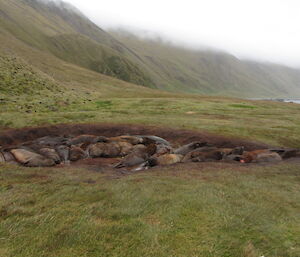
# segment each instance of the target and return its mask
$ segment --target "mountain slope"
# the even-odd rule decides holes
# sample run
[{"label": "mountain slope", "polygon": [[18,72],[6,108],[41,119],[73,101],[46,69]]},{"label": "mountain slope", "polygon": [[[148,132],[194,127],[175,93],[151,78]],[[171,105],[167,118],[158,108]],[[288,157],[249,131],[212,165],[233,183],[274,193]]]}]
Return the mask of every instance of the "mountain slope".
[{"label": "mountain slope", "polygon": [[41,2],[37,0],[0,0],[0,26],[22,41],[30,45],[43,51],[47,51],[64,60],[92,70],[119,78],[123,80],[151,87],[152,83],[150,78],[132,61],[123,54],[127,51],[125,46],[120,43],[107,33],[96,26],[76,10],[63,3],[59,4],[52,2]]},{"label": "mountain slope", "polygon": [[[219,95],[241,97],[300,97],[300,71],[279,65],[265,64],[239,60],[233,56],[222,52],[190,50],[170,45],[154,40],[142,40],[128,32],[120,31],[112,31],[108,33],[97,26],[76,9],[68,4],[62,2],[42,0],[0,0],[0,28],[2,36],[1,43],[6,50],[17,52],[25,59],[32,59],[30,50],[24,54],[15,46],[14,51],[6,39],[9,38],[34,52],[36,56],[52,55],[71,64],[137,84],[173,92],[196,93],[211,95]],[[40,68],[40,62],[32,61],[32,65]],[[80,80],[73,72],[73,81]],[[46,73],[48,64],[44,64]],[[52,65],[51,69],[58,69]],[[50,76],[55,75],[52,71]]]},{"label": "mountain slope", "polygon": [[182,92],[202,93],[216,95],[229,95],[247,97],[269,97],[300,96],[300,70],[294,69],[279,65],[259,63],[247,61],[242,61],[231,55],[221,52],[193,50],[181,48],[176,46],[165,43],[159,40],[150,40],[142,39],[129,32],[122,30],[113,30],[109,32],[123,43],[135,51],[140,57],[157,84],[159,88],[173,91]]}]

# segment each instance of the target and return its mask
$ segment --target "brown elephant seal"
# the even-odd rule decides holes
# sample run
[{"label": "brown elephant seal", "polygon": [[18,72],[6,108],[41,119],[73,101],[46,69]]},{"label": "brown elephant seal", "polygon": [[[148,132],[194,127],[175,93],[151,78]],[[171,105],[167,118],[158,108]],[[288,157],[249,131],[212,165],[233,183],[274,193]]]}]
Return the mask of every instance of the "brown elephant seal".
[{"label": "brown elephant seal", "polygon": [[61,146],[57,146],[55,149],[58,154],[60,158],[61,162],[65,163],[69,163],[70,149],[68,146],[64,145],[59,145]]},{"label": "brown elephant seal", "polygon": [[253,162],[257,163],[264,162],[278,162],[282,160],[281,156],[278,153],[270,151],[271,150],[265,149],[263,150],[257,150],[249,152],[244,153],[240,161],[240,162],[245,163],[249,163]]},{"label": "brown elephant seal", "polygon": [[143,143],[143,139],[141,137],[135,136],[125,135],[121,135],[123,136],[113,137],[109,138],[110,141],[117,142],[127,142],[131,144],[132,145],[142,144]]},{"label": "brown elephant seal", "polygon": [[10,151],[12,154],[18,162],[25,166],[32,167],[48,167],[56,165],[54,164],[56,163],[52,160],[34,152],[29,151],[24,149],[14,149]]},{"label": "brown elephant seal", "polygon": [[76,137],[75,137],[69,140],[68,140],[67,144],[70,146],[73,145],[77,145],[85,143],[89,144],[93,144],[99,142],[108,142],[109,140],[108,138],[103,136],[87,135],[81,135]]},{"label": "brown elephant seal", "polygon": [[157,157],[165,154],[169,154],[173,153],[173,148],[171,146],[163,144],[157,144],[156,146],[157,148],[155,156]]},{"label": "brown elephant seal", "polygon": [[198,151],[196,150],[191,152],[186,155],[185,156],[182,161],[185,162],[190,162],[188,161],[197,162],[216,161],[224,159],[223,158],[225,154],[226,155],[225,153],[217,149],[213,149],[209,151]]},{"label": "brown elephant seal", "polygon": [[208,143],[206,142],[193,142],[189,144],[187,144],[178,148],[174,150],[174,153],[177,154],[185,155],[190,152],[198,148],[204,147],[208,146]]},{"label": "brown elephant seal", "polygon": [[123,157],[127,155],[133,151],[134,147],[131,143],[127,142],[120,141],[122,142],[118,142],[118,144],[120,148],[120,152],[119,156]]},{"label": "brown elephant seal", "polygon": [[153,155],[156,153],[156,146],[155,144],[151,144],[147,146],[140,145],[142,146],[137,147],[129,154],[125,157],[118,163],[114,166],[116,168],[129,167],[141,164],[147,160]]},{"label": "brown elephant seal", "polygon": [[57,164],[59,164],[61,161],[59,154],[57,153],[55,149],[51,148],[42,148],[37,152],[40,154],[46,157],[47,158],[51,159]]},{"label": "brown elephant seal", "polygon": [[70,148],[69,156],[69,160],[72,161],[78,161],[78,160],[86,158],[86,154],[84,150],[78,146],[72,145]]},{"label": "brown elephant seal", "polygon": [[184,156],[179,154],[165,154],[157,157],[151,158],[147,161],[147,162],[149,166],[168,165],[174,164],[182,161],[182,160]]},{"label": "brown elephant seal", "polygon": [[110,158],[119,157],[121,152],[121,148],[119,144],[115,142],[111,142],[107,143],[98,143],[91,145],[90,146],[88,152],[89,150],[89,155],[94,158],[99,157],[108,157]]}]

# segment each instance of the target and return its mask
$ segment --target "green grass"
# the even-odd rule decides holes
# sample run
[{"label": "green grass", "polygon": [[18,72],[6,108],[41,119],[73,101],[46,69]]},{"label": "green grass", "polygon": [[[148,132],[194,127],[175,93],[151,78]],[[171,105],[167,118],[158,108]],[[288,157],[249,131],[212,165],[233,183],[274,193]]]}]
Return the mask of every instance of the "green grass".
[{"label": "green grass", "polygon": [[[201,97],[181,98],[180,96],[169,98],[106,98],[102,99],[89,96],[89,98],[81,97],[67,103],[58,105],[58,101],[50,99],[43,100],[42,104],[38,102],[33,101],[30,105],[21,99],[17,104],[14,102],[6,103],[6,109],[0,110],[0,123],[4,127],[20,128],[26,126],[33,126],[49,124],[78,122],[83,123],[94,122],[127,123],[165,126],[173,128],[181,128],[206,131],[228,136],[243,138],[247,138],[251,140],[264,142],[276,146],[300,147],[300,105],[294,104],[253,101],[246,101],[235,99]],[[29,110],[28,105],[32,107]],[[18,105],[19,109],[15,110]]]},{"label": "green grass", "polygon": [[201,256],[256,257],[260,256],[281,257],[296,257],[300,255],[299,235],[300,231],[299,165],[285,165],[273,167],[247,167],[235,172],[231,166],[223,167],[216,165],[199,170],[196,166],[187,167],[182,165],[171,168],[167,167],[150,172],[118,178],[80,169],[30,169],[8,166],[1,166],[0,171],[1,198],[0,213],[0,256],[40,256],[90,256]]}]

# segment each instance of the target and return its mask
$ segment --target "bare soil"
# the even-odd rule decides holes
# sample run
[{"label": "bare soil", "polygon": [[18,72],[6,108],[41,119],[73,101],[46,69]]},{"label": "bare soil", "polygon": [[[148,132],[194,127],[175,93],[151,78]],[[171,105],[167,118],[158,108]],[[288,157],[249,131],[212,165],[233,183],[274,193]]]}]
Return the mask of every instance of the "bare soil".
[{"label": "bare soil", "polygon": [[161,137],[169,141],[174,146],[178,146],[196,141],[207,142],[219,147],[229,148],[239,146],[244,146],[247,151],[267,148],[272,146],[263,143],[246,140],[240,138],[228,137],[210,133],[197,131],[176,129],[164,127],[138,125],[120,124],[105,124],[100,123],[96,124],[63,124],[38,127],[28,127],[20,129],[13,129],[5,130],[0,133],[0,146],[6,146],[18,144],[46,136],[63,136],[61,135],[74,136],[85,134],[100,135],[109,137],[123,135],[153,135]]}]

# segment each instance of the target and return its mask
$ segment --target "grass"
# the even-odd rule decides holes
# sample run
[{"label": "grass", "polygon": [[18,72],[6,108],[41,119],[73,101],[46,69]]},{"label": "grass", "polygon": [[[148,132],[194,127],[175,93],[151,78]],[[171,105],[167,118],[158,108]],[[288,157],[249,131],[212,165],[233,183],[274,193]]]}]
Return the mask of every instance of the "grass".
[{"label": "grass", "polygon": [[2,165],[0,175],[1,194],[0,219],[0,252],[2,256],[122,256],[241,256],[250,257],[254,256],[295,257],[300,255],[299,235],[300,231],[299,201],[299,165],[285,165],[273,167],[245,167],[241,172],[232,170],[232,167],[207,167],[201,170],[194,166],[189,167],[179,166],[119,178],[105,176],[99,173],[74,168],[70,169],[29,169]]},{"label": "grass", "polygon": [[45,100],[42,103],[34,101],[30,104],[21,99],[17,104],[14,102],[6,103],[6,109],[0,111],[0,124],[4,127],[21,128],[19,127],[62,123],[79,122],[83,123],[92,122],[125,123],[155,125],[208,131],[223,135],[246,138],[271,144],[276,146],[296,147],[300,147],[300,129],[299,125],[300,113],[300,105],[295,104],[291,104],[254,101],[247,101],[236,99],[201,97],[194,97],[190,98],[186,97],[156,98],[95,98],[90,96],[75,99],[66,103],[51,99]]}]

